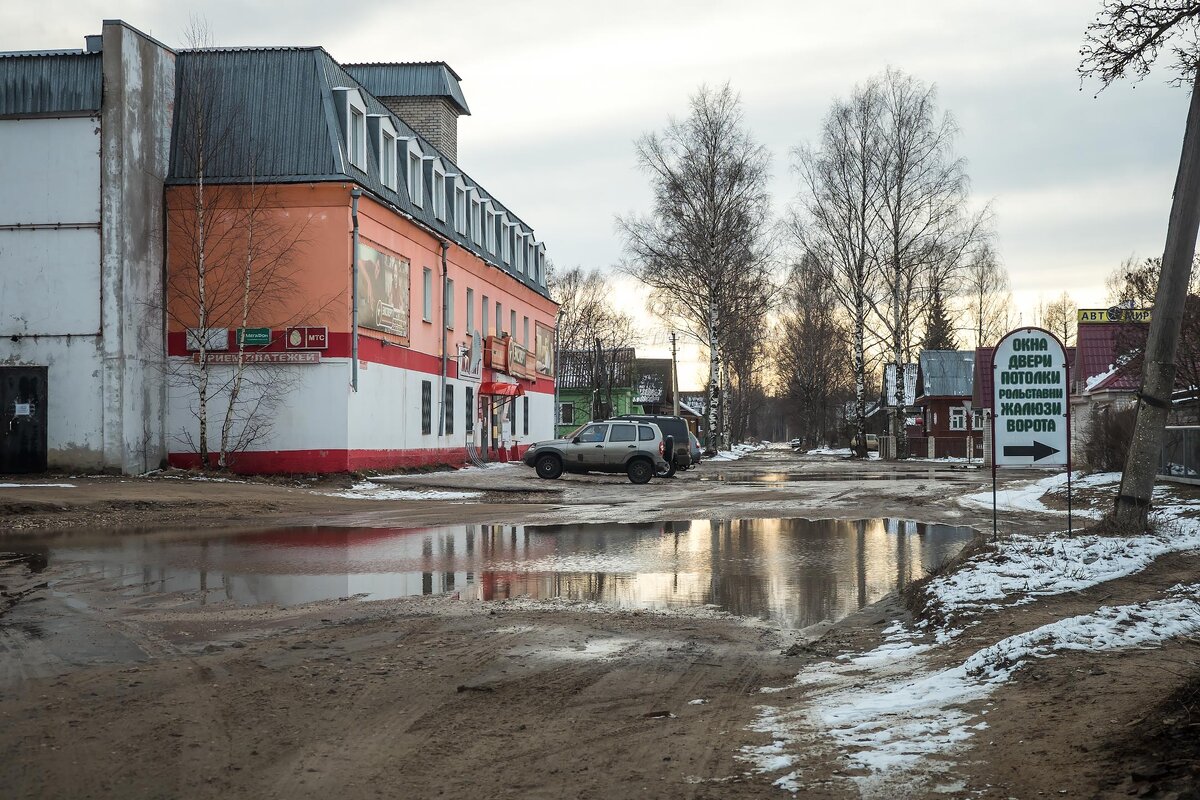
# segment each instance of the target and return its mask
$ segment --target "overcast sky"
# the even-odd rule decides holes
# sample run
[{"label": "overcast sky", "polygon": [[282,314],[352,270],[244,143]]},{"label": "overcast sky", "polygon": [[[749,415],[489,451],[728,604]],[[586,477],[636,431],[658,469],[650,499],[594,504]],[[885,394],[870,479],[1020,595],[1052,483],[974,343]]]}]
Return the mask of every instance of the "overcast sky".
[{"label": "overcast sky", "polygon": [[1094,97],[1097,86],[1080,87],[1075,71],[1082,34],[1100,0],[1009,0],[1003,3],[922,0],[918,2],[605,2],[361,2],[217,0],[197,5],[136,0],[6,3],[0,13],[0,50],[76,47],[107,18],[119,18],[177,47],[191,12],[204,15],[218,45],[323,45],[338,61],[445,60],[459,73],[473,116],[460,119],[459,161],[488,190],[533,226],[558,266],[612,267],[622,255],[612,218],[648,208],[649,191],[635,164],[633,139],[686,112],[687,97],[701,84],[731,83],[743,99],[748,126],[775,156],[771,190],[781,212],[796,192],[789,153],[796,144],[813,140],[831,100],[891,64],[937,86],[942,106],[956,117],[961,129],[957,151],[968,160],[974,200],[994,203],[998,249],[1011,274],[1019,309],[1028,323],[1037,300],[1068,291],[1083,307],[1104,303],[1104,278],[1126,255],[1161,255],[1188,94],[1154,76],[1136,85],[1120,84]]}]

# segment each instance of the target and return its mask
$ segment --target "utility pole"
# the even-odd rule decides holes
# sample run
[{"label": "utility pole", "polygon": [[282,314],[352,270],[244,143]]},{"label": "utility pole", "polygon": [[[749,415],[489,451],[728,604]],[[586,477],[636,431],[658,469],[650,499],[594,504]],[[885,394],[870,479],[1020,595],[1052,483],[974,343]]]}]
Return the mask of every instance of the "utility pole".
[{"label": "utility pole", "polygon": [[679,416],[680,410],[679,390],[677,368],[677,351],[676,334],[673,330],[670,335],[671,343],[671,355],[672,363],[671,372],[673,407],[673,416]]},{"label": "utility pole", "polygon": [[1114,511],[1117,522],[1141,528],[1146,524],[1174,383],[1175,359],[1200,222],[1200,71],[1196,72],[1193,84],[1187,122],[1169,220],[1160,277],[1145,351],[1141,389],[1138,395],[1137,415]]}]

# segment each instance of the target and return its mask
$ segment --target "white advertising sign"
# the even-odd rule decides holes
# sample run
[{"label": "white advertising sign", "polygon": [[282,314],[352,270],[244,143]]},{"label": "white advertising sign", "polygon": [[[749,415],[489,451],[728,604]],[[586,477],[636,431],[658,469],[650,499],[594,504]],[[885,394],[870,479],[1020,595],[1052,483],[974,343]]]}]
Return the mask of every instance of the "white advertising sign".
[{"label": "white advertising sign", "polygon": [[998,343],[993,356],[993,401],[994,423],[993,454],[995,466],[1066,466],[1069,457],[1068,420],[1069,409],[1068,368],[1065,349],[1051,333],[1038,328],[1022,328],[1009,333]]}]

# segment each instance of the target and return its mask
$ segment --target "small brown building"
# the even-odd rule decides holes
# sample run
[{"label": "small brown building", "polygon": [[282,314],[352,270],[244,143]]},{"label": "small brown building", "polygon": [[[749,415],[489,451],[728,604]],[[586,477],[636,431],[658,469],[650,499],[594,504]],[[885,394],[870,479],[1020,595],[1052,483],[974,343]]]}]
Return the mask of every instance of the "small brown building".
[{"label": "small brown building", "polygon": [[972,404],[976,353],[969,350],[925,350],[920,353],[917,374],[916,403],[922,410],[920,422],[925,437],[911,439],[909,449],[910,455],[934,458],[969,458],[973,460],[982,457],[984,416]]}]

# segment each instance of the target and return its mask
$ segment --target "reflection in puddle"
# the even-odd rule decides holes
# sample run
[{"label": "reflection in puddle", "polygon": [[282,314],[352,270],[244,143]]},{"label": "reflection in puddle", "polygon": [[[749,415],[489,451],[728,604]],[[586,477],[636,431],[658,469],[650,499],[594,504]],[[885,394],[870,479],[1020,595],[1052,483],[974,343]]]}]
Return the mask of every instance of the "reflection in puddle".
[{"label": "reflection in puddle", "polygon": [[369,528],[307,528],[179,539],[119,534],[87,542],[75,538],[38,549],[53,564],[75,563],[86,575],[124,587],[129,595],[180,593],[200,604],[218,602],[295,604],[361,594],[372,600],[458,591],[460,597],[489,600],[523,596],[600,602],[624,608],[673,608],[713,606],[738,615],[755,616],[794,628],[844,616],[924,575],[926,569],[954,554],[974,533],[968,528],[879,519],[862,521],[755,519],[749,520],[543,526],[460,525],[419,529]]}]

